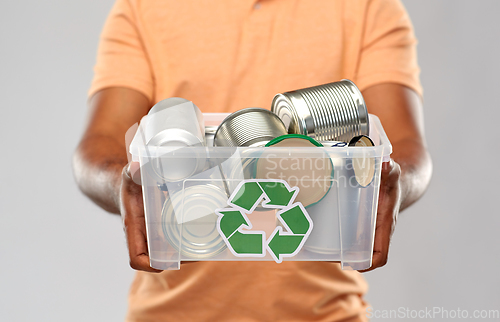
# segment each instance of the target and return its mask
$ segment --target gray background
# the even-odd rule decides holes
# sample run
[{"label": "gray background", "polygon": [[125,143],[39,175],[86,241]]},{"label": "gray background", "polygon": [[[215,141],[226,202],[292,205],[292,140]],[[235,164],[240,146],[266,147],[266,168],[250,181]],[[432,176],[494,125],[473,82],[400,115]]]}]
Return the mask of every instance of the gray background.
[{"label": "gray background", "polygon": [[[133,273],[128,264],[125,242],[118,217],[107,214],[88,200],[78,191],[71,174],[71,154],[82,132],[86,115],[86,94],[92,75],[98,37],[112,0],[62,1],[35,1],[2,1],[0,13],[0,57],[2,94],[0,98],[3,114],[1,119],[0,252],[0,321],[122,321],[125,313],[127,292]],[[393,241],[388,266],[366,275],[370,285],[368,299],[376,310],[418,309],[441,307],[450,310],[500,309],[500,260],[499,213],[497,205],[500,179],[497,128],[499,122],[500,28],[498,17],[500,2],[493,0],[471,1],[445,0],[404,0],[413,21],[419,41],[419,57],[425,94],[426,131],[434,163],[434,175],[430,188],[424,198],[401,215]]]}]

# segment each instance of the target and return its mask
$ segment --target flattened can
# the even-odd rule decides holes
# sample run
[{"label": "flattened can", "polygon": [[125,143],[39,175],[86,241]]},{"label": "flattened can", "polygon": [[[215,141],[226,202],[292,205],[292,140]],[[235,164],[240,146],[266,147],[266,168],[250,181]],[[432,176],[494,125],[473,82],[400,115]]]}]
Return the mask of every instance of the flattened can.
[{"label": "flattened can", "polygon": [[366,105],[361,93],[355,84],[349,80],[342,81],[286,92],[275,96],[272,103],[271,111],[277,114],[288,129],[288,133],[301,134],[309,136],[319,141],[338,141],[349,142],[352,137],[369,134],[369,120]]}]

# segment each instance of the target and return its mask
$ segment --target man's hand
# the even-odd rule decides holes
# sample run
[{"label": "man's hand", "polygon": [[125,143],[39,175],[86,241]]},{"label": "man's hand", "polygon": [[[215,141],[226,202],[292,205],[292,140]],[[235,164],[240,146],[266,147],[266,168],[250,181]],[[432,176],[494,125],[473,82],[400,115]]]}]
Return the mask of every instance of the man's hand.
[{"label": "man's hand", "polygon": [[400,183],[401,173],[401,169],[399,165],[391,159],[390,162],[384,162],[382,166],[380,191],[375,232],[375,236],[373,252],[372,265],[369,269],[363,270],[360,272],[367,272],[383,266],[387,263],[390,243],[393,232],[394,232],[401,203],[401,187]]},{"label": "man's hand", "polygon": [[74,155],[73,164],[75,178],[81,190],[90,198],[104,209],[112,213],[121,214],[127,239],[130,258],[130,265],[135,269],[151,272],[159,272],[157,270],[150,268],[146,238],[146,234],[142,193],[139,176],[139,164],[135,162],[128,164],[127,151],[128,145],[125,141],[126,134],[129,128],[140,121],[143,116],[147,114],[151,106],[147,98],[139,92],[126,88],[107,88],[95,94],[90,101],[90,112],[89,121],[81,141]]},{"label": "man's hand", "polygon": [[133,269],[151,272],[160,272],[162,271],[150,267],[146,233],[142,189],[140,182],[139,163],[132,162],[123,168],[120,190],[120,211],[123,223],[123,226],[126,237],[129,253],[130,265]]},{"label": "man's hand", "polygon": [[362,92],[369,112],[378,116],[393,147],[392,160],[382,165],[381,181],[372,262],[372,267],[361,272],[370,271],[385,265],[388,259],[389,248],[392,235],[394,231],[399,212],[412,204],[419,199],[426,189],[432,173],[432,163],[426,148],[423,121],[422,101],[418,94],[406,87],[398,84],[381,84],[370,87]]}]

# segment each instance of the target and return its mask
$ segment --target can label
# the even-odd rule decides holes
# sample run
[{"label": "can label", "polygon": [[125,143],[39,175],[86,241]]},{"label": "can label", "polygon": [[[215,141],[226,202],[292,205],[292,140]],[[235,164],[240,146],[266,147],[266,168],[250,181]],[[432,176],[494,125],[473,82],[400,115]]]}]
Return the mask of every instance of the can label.
[{"label": "can label", "polygon": [[[229,207],[215,210],[218,217],[217,228],[231,253],[238,257],[265,257],[266,249],[277,263],[281,263],[285,257],[293,257],[299,252],[309,236],[313,228],[313,223],[304,206],[299,202],[294,202],[299,191],[299,187],[291,187],[285,180],[255,179],[241,181],[228,200]],[[266,232],[252,229],[252,224],[248,217],[260,204],[262,208],[277,209],[276,216],[281,226],[277,226],[266,241]]]}]

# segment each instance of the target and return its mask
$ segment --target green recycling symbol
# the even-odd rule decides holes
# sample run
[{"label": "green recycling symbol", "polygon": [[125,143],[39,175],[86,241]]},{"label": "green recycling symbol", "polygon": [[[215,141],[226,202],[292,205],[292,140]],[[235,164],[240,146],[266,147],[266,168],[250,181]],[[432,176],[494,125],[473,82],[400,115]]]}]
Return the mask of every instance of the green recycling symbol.
[{"label": "green recycling symbol", "polygon": [[[294,201],[299,191],[298,187],[291,188],[285,180],[270,180],[266,179],[260,180],[251,179],[242,181],[235,189],[228,201],[229,208],[219,209],[215,211],[218,216],[217,229],[231,252],[238,257],[264,257],[266,253],[266,247],[276,263],[281,263],[284,257],[293,257],[298,253],[312,231],[313,223],[309,215],[301,203]],[[267,241],[265,231],[252,231],[252,225],[247,215],[252,213],[261,202],[262,208],[278,209],[276,216],[282,226],[276,227]]]}]

